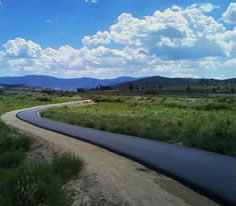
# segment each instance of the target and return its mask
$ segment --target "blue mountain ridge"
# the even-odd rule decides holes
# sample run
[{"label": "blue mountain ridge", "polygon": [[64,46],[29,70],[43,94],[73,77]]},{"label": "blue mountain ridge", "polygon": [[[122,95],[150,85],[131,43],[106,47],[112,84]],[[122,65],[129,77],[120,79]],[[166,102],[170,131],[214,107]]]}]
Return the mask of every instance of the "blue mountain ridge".
[{"label": "blue mountain ridge", "polygon": [[113,79],[100,79],[84,77],[82,78],[76,78],[68,79],[58,78],[50,76],[38,75],[27,75],[29,76],[13,77],[0,77],[0,84],[13,85],[21,85],[37,87],[44,88],[50,88],[68,90],[74,90],[78,88],[88,89],[95,88],[98,86],[111,86],[126,82],[128,82],[138,80],[138,78],[128,77],[121,77]]}]

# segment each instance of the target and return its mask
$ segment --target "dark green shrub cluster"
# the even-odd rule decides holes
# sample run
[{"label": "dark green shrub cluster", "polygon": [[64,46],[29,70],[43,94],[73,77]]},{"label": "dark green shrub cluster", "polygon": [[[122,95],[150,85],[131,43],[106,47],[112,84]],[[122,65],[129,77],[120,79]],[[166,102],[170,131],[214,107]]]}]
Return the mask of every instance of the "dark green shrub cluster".
[{"label": "dark green shrub cluster", "polygon": [[58,205],[63,206],[69,205],[70,202],[69,199],[61,189],[62,185],[62,181],[57,177],[53,174],[50,165],[45,164],[41,163],[32,167],[25,167],[19,168],[7,174],[5,179],[1,185],[0,191],[0,195],[2,196],[0,204],[3,206],[13,205],[16,206],[30,206],[47,205],[54,206]]},{"label": "dark green shrub cluster", "polygon": [[158,94],[158,90],[154,88],[146,88],[148,89],[144,89],[144,94],[150,95],[154,95]]},{"label": "dark green shrub cluster", "polygon": [[236,98],[234,97],[220,97],[216,100],[220,103],[230,103],[231,104],[236,102]]},{"label": "dark green shrub cluster", "polygon": [[74,176],[78,175],[78,174],[82,167],[83,163],[82,161],[73,155],[67,154],[63,154],[61,155],[55,154],[51,162],[43,162],[28,164],[7,172],[5,175],[5,179],[0,183],[0,206],[7,206],[11,205],[18,206],[36,206],[40,205],[57,206],[67,206],[71,205],[71,194],[63,190],[63,185]]},{"label": "dark green shrub cluster", "polygon": [[162,104],[166,107],[170,108],[174,108],[185,109],[188,107],[186,104],[180,102],[174,101],[164,101]]},{"label": "dark green shrub cluster", "polygon": [[171,108],[186,109],[193,109],[206,111],[221,110],[231,110],[233,109],[232,104],[226,103],[213,102],[209,103],[195,104],[187,104],[182,102],[174,101],[166,101],[162,103],[165,107]]},{"label": "dark green shrub cluster", "polygon": [[91,99],[95,102],[111,102],[116,103],[114,102],[120,103],[125,102],[128,98],[120,96],[93,96]]},{"label": "dark green shrub cluster", "polygon": [[72,177],[78,175],[78,172],[82,169],[83,163],[83,162],[76,157],[76,156],[69,153],[65,153],[61,155],[55,154],[54,155],[52,160],[52,164],[54,173],[66,182]]},{"label": "dark green shrub cluster", "polygon": [[203,104],[194,106],[195,109],[200,110],[204,110],[208,111],[215,110],[232,110],[232,105],[225,103],[217,103],[213,102],[211,103]]},{"label": "dark green shrub cluster", "polygon": [[23,136],[17,133],[16,136],[10,137],[8,136],[4,138],[0,138],[0,151],[1,153],[19,150],[20,151],[28,151],[32,142],[32,139],[28,138],[30,137]]},{"label": "dark green shrub cluster", "polygon": [[71,179],[72,177],[77,175],[82,168],[83,162],[74,155],[67,154],[54,154],[51,162],[46,162],[27,163],[26,158],[26,153],[30,148],[32,141],[29,137],[24,136],[9,128],[5,124],[0,124],[0,180],[0,206],[7,206],[11,205],[18,206],[36,206],[40,205],[57,206],[67,206],[71,205],[71,195],[67,192],[63,191],[63,185]]},{"label": "dark green shrub cluster", "polygon": [[9,151],[8,153],[8,151],[1,154],[0,159],[0,164],[2,168],[7,168],[7,169],[11,168],[15,168],[23,161],[25,157],[25,153],[21,151],[17,151],[17,150],[15,151]]},{"label": "dark green shrub cluster", "polygon": [[208,126],[205,128],[197,129],[196,127],[195,134],[195,135],[190,134],[187,136],[182,136],[182,141],[184,141],[185,145],[193,147],[200,148],[206,150],[220,153],[225,154],[232,155],[236,156],[236,129],[234,128],[230,128],[227,122],[225,121],[216,121],[214,122],[210,122]]},{"label": "dark green shrub cluster", "polygon": [[46,96],[40,96],[35,98],[36,101],[45,102],[51,102],[52,100],[52,99]]},{"label": "dark green shrub cluster", "polygon": [[0,124],[0,129],[2,129],[0,133],[0,155],[1,153],[0,160],[0,167],[3,168],[7,169],[11,168],[15,168],[23,162],[25,158],[25,154],[29,149],[32,142],[33,141],[29,138],[25,136],[23,136],[18,133],[13,133],[13,131],[2,124]]},{"label": "dark green shrub cluster", "polygon": [[26,95],[17,95],[16,98],[18,100],[24,100],[26,97]]}]

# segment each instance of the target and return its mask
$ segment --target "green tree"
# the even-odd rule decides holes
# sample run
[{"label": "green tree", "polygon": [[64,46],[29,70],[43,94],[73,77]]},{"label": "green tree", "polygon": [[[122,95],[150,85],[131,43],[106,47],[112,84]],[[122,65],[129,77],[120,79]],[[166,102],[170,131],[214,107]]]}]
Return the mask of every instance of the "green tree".
[{"label": "green tree", "polygon": [[130,83],[129,86],[129,90],[133,90],[134,87],[132,83]]}]

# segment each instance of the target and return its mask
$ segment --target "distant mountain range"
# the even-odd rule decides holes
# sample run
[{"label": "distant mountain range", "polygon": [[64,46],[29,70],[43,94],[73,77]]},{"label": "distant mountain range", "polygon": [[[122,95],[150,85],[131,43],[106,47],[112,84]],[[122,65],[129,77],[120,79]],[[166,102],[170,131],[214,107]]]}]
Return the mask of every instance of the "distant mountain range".
[{"label": "distant mountain range", "polygon": [[0,85],[21,85],[37,87],[44,88],[50,88],[68,90],[74,90],[78,88],[89,89],[95,88],[99,86],[111,86],[114,88],[129,88],[131,83],[133,87],[146,88],[156,88],[160,86],[165,87],[172,86],[176,86],[191,85],[198,84],[204,81],[207,81],[211,83],[224,82],[233,83],[231,82],[236,82],[236,79],[221,80],[211,79],[205,79],[183,78],[169,78],[158,76],[149,77],[141,78],[125,77],[121,77],[113,79],[106,79],[84,78],[78,78],[68,79],[56,78],[51,76],[33,75],[17,77],[0,77]]},{"label": "distant mountain range", "polygon": [[154,77],[149,77],[143,78],[130,82],[124,82],[114,86],[114,87],[119,88],[126,88],[130,87],[131,84],[133,86],[131,87],[148,88],[156,88],[160,86],[162,87],[179,86],[183,86],[190,85],[188,86],[195,85],[205,82],[207,85],[207,81],[209,84],[220,83],[231,83],[236,82],[236,78],[224,80],[211,79],[207,79],[187,78],[169,78],[158,76],[152,76]]},{"label": "distant mountain range", "polygon": [[30,76],[14,77],[0,77],[0,85],[23,85],[36,87],[45,88],[50,88],[68,90],[74,90],[78,88],[88,89],[95,88],[98,86],[111,86],[119,84],[124,82],[128,82],[137,80],[139,78],[127,77],[121,77],[113,79],[106,79],[84,78],[78,78],[68,79],[56,78],[51,76],[35,75],[28,75]]},{"label": "distant mountain range", "polygon": [[[132,82],[133,83],[131,84],[135,87],[139,86],[137,87],[154,88],[160,86],[176,86],[189,85],[200,82],[199,81],[199,79],[181,78],[169,78],[158,76],[152,76],[154,77],[149,77],[137,80]],[[125,88],[129,86],[131,83],[131,82],[124,82],[117,85],[117,86],[121,88]]]}]

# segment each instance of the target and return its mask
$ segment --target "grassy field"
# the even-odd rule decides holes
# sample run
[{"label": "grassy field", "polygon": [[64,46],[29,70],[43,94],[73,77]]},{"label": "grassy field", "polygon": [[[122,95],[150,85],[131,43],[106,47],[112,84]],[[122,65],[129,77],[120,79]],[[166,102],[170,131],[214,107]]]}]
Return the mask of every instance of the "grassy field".
[{"label": "grassy field", "polygon": [[190,98],[147,96],[145,97],[97,96],[92,98],[98,103],[94,105],[80,106],[65,106],[58,108],[53,108],[43,112],[42,116],[47,118],[82,126],[111,132],[143,137],[148,139],[159,140],[188,146],[229,155],[236,156],[236,98],[232,97],[208,98]]},{"label": "grassy field", "polygon": [[[70,205],[71,201],[70,195],[63,191],[62,186],[81,170],[82,165],[82,161],[70,154],[65,154],[59,155],[55,154],[51,162],[46,162],[48,161],[31,163],[26,160],[26,154],[29,150],[32,143],[33,139],[22,134],[17,131],[6,126],[4,123],[0,122],[0,182],[0,206],[7,206],[11,205],[18,206],[36,206],[40,205],[61,206],[65,206]],[[45,104],[71,101],[71,98],[63,98],[39,94],[6,94],[4,95],[0,95],[0,115],[7,111]]]}]

